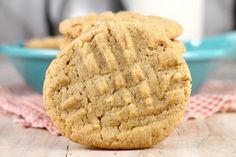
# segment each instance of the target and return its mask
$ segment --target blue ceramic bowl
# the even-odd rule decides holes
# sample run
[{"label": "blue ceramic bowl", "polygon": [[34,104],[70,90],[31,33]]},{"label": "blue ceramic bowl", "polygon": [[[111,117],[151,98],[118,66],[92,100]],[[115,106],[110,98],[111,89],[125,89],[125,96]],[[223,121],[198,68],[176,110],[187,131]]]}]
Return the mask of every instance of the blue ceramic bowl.
[{"label": "blue ceramic bowl", "polygon": [[214,70],[214,66],[219,60],[223,60],[236,59],[236,32],[231,32],[223,34],[213,37],[211,37],[203,39],[196,39],[189,41],[185,42],[186,50],[187,48],[187,53],[184,54],[184,58],[185,58],[189,66],[192,77],[192,94],[195,94],[199,88],[206,79],[208,75],[211,70]]},{"label": "blue ceramic bowl", "polygon": [[186,43],[187,53],[184,54],[184,57],[189,67],[191,73],[192,79],[192,94],[195,94],[198,90],[199,88],[204,82],[207,78],[210,71],[213,70],[215,64],[217,59],[218,60],[224,58],[227,53],[225,49],[214,49],[216,50],[208,49],[201,49],[201,47],[200,45],[195,47],[192,42],[188,42]]},{"label": "blue ceramic bowl", "polygon": [[[214,61],[218,59],[225,58],[229,55],[235,44],[233,44],[233,38],[236,44],[236,35],[227,34],[211,38],[200,40],[194,40],[186,42],[185,43],[188,52],[184,54],[184,58],[185,58],[189,66],[191,72],[192,78],[192,93],[196,93],[198,89],[201,85],[206,79],[210,70],[214,67]],[[23,43],[17,43],[15,44],[5,44],[0,47],[0,52],[8,56],[12,61],[16,68],[24,79],[32,88],[38,91],[42,91],[43,83],[46,69],[52,60],[58,52],[58,50],[39,49],[25,48]]]},{"label": "blue ceramic bowl", "polygon": [[34,89],[37,91],[41,92],[42,90],[44,80],[45,72],[47,68],[50,63],[55,57],[59,50],[41,49],[25,48],[23,43],[16,43],[14,44],[5,44],[1,46],[0,47],[0,52],[4,54],[9,57],[17,70],[24,79],[28,85],[29,85]]}]

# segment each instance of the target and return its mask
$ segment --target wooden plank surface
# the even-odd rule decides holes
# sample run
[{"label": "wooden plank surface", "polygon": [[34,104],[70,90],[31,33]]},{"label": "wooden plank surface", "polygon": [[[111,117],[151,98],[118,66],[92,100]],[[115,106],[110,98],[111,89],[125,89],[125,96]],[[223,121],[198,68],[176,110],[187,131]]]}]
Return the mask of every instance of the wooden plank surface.
[{"label": "wooden plank surface", "polygon": [[47,131],[40,129],[23,128],[18,124],[14,123],[10,117],[0,117],[0,156],[9,157],[82,157],[100,157],[104,156],[125,157],[154,157],[158,156],[165,157],[198,157],[202,156],[207,157],[236,157],[236,113],[232,114],[218,114],[204,120],[199,120],[183,121],[178,127],[166,140],[152,148],[140,150],[126,150],[122,151],[102,150],[91,149],[69,141],[61,136],[57,137],[49,134]]}]

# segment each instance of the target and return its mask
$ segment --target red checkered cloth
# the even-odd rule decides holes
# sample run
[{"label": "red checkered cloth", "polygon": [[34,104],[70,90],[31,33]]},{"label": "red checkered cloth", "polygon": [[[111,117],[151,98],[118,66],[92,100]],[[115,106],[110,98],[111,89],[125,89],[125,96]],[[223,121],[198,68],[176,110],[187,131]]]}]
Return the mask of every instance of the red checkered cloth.
[{"label": "red checkered cloth", "polygon": [[232,81],[228,82],[214,81],[210,81],[205,84],[202,87],[197,94],[190,97],[190,100],[185,112],[185,119],[202,119],[210,116],[216,113],[221,112],[235,112],[236,110],[236,82]]},{"label": "red checkered cloth", "polygon": [[9,114],[13,115],[16,119],[16,121],[20,123],[23,127],[44,128],[48,130],[51,134],[55,135],[59,135],[59,131],[54,127],[51,121],[47,115],[43,107],[42,96],[43,95],[34,92],[28,88],[24,86],[11,88],[12,87],[1,87],[0,85],[0,113],[1,115],[5,114]]},{"label": "red checkered cloth", "polygon": [[[0,115],[8,113],[15,116],[17,121],[23,126],[25,127],[44,128],[48,130],[51,134],[56,135],[60,135],[59,131],[55,128],[47,115],[43,107],[42,100],[42,96],[39,94],[34,92],[28,88],[24,86],[14,87],[0,87]],[[189,103],[187,106],[185,114],[185,119],[196,119],[205,118],[219,112],[231,112],[236,111],[236,82],[228,82],[226,83],[214,81],[210,81],[204,85],[201,89],[197,95],[191,96]]]}]

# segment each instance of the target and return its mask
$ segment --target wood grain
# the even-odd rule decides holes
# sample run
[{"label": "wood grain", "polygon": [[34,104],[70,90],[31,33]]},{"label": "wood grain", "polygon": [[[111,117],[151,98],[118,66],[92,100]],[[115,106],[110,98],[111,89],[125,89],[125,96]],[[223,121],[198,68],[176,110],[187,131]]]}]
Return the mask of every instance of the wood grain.
[{"label": "wood grain", "polygon": [[65,157],[66,155],[66,150],[68,143],[69,142],[65,139],[66,138],[53,136],[44,130],[36,129],[25,129],[18,125],[18,124],[11,122],[13,121],[9,118],[4,117],[0,117],[0,156],[9,157],[42,157],[46,156],[59,157]]},{"label": "wood grain", "polygon": [[0,156],[9,157],[96,157],[100,156],[129,157],[154,157],[158,156],[165,157],[175,157],[179,156],[184,157],[197,157],[201,156],[208,157],[236,157],[236,113],[232,114],[221,114],[215,115],[208,119],[202,120],[183,121],[173,133],[164,141],[158,145],[150,149],[136,150],[113,151],[111,150],[98,150],[89,148],[70,142],[62,136],[58,137],[50,135],[47,131],[38,129],[30,129],[32,128],[25,129],[15,123],[13,123],[10,117],[0,117]]}]

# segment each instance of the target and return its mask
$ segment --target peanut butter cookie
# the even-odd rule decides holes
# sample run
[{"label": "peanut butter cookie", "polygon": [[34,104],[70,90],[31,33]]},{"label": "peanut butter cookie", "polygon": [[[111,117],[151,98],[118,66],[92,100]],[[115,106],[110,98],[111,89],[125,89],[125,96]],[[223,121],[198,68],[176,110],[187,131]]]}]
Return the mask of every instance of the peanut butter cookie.
[{"label": "peanut butter cookie", "polygon": [[47,70],[46,75],[43,94],[45,107],[48,114],[51,118],[56,127],[60,130],[62,134],[73,141],[84,145],[107,149],[131,149],[151,147],[166,138],[173,130],[183,117],[185,105],[190,95],[191,87],[191,78],[188,67],[182,56],[185,49],[182,43],[176,40],[170,39],[170,35],[165,30],[157,32],[155,28],[139,23],[106,21],[96,25],[80,35],[62,50],[52,62]]},{"label": "peanut butter cookie", "polygon": [[35,38],[28,40],[25,44],[26,47],[31,48],[41,48],[54,49],[58,49],[62,47],[64,47],[64,40],[65,40],[63,36],[54,36],[56,37],[51,37],[39,38]]},{"label": "peanut butter cookie", "polygon": [[95,26],[97,22],[106,21],[116,21],[117,23],[125,21],[128,22],[128,21],[133,22],[138,22],[152,26],[152,25],[157,26],[155,32],[160,32],[164,33],[171,39],[173,39],[182,33],[182,29],[181,25],[171,20],[164,18],[163,18],[156,16],[145,16],[141,14],[132,12],[127,12],[123,11],[123,12],[114,13],[110,12],[106,12],[98,14],[94,13],[88,14],[90,15],[65,20],[61,23],[59,28],[61,33],[68,37],[72,38],[72,39],[76,38],[83,32],[90,29],[90,28]]}]

